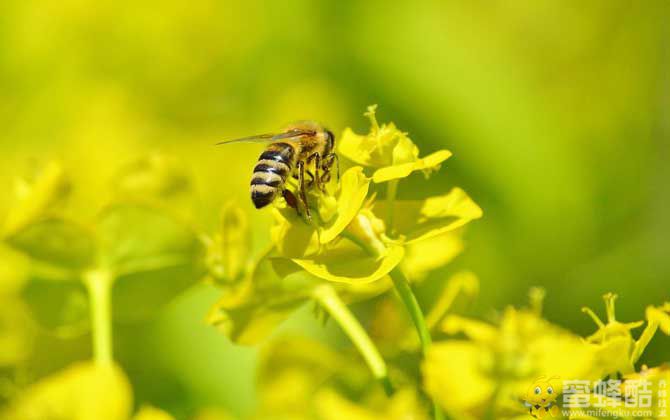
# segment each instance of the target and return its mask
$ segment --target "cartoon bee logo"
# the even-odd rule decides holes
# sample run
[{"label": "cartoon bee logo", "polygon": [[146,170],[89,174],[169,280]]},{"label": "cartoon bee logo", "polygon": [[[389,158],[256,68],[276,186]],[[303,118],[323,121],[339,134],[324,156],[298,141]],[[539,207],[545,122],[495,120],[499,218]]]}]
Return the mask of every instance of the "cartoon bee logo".
[{"label": "cartoon bee logo", "polygon": [[552,380],[558,379],[558,377],[552,377],[547,379],[544,375],[537,378],[527,390],[525,396],[523,397],[524,405],[529,409],[529,414],[535,418],[540,419],[549,414],[553,417],[557,416],[559,412],[559,408],[556,404],[556,402],[558,395],[556,388],[552,385]]}]

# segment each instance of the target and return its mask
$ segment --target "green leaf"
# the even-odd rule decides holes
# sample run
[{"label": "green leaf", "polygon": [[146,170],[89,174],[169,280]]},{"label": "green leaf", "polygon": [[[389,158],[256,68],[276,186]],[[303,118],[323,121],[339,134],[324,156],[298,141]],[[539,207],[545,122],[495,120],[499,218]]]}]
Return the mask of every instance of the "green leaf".
[{"label": "green leaf", "polygon": [[123,167],[115,178],[115,189],[120,196],[126,199],[141,199],[145,200],[149,197],[160,200],[173,200],[181,195],[190,191],[191,187],[191,182],[184,168],[180,166],[176,160],[164,155],[155,153],[140,158]]},{"label": "green leaf", "polygon": [[[394,202],[395,210],[395,217],[394,226],[398,233],[404,236],[407,242],[420,241],[452,231],[482,216],[482,209],[460,188],[453,188],[450,192],[444,195],[431,197],[421,201],[398,201]],[[382,219],[387,215],[386,202],[380,202],[374,205],[373,212]]]},{"label": "green leaf", "polygon": [[101,261],[103,266],[110,268],[118,275],[149,271],[188,264],[203,251],[202,246],[193,230],[185,224],[180,222],[168,214],[157,209],[146,206],[131,204],[122,204],[110,208],[103,212],[98,223],[98,233],[101,245]]},{"label": "green leaf", "polygon": [[69,338],[81,335],[89,330],[89,303],[86,289],[78,276],[74,276],[64,281],[56,281],[36,275],[31,275],[22,291],[21,296],[28,307],[31,315],[38,325],[51,333],[63,338]]},{"label": "green leaf", "polygon": [[129,322],[135,322],[148,319],[155,315],[161,308],[167,305],[202,278],[205,269],[195,261],[191,263],[126,274],[116,278],[112,290],[112,306],[113,318],[118,321]]},{"label": "green leaf", "polygon": [[112,290],[114,303],[114,315],[116,319],[135,320],[146,318],[187,288],[198,281],[204,273],[203,258],[204,250],[194,231],[188,226],[166,213],[154,208],[131,204],[122,204],[110,208],[101,215],[98,225],[101,248],[101,257],[102,266],[111,271],[116,279]]},{"label": "green leaf", "polygon": [[16,249],[24,253],[33,259],[52,264],[65,269],[81,270],[93,264],[96,250],[95,240],[90,231],[72,222],[58,218],[52,218],[31,223],[25,226],[7,238],[7,242]]},{"label": "green leaf", "polygon": [[255,344],[267,337],[270,333],[296,309],[307,300],[315,283],[314,279],[296,270],[291,262],[285,259],[275,259],[264,256],[245,280],[234,290],[227,290],[222,297],[210,311],[207,320],[233,341],[239,344],[250,345]]},{"label": "green leaf", "polygon": [[358,247],[341,244],[343,245],[310,259],[292,259],[295,263],[314,276],[328,281],[352,284],[361,284],[370,283],[383,278],[400,263],[404,254],[404,247],[397,245],[390,245],[385,255],[378,257],[371,256]]}]

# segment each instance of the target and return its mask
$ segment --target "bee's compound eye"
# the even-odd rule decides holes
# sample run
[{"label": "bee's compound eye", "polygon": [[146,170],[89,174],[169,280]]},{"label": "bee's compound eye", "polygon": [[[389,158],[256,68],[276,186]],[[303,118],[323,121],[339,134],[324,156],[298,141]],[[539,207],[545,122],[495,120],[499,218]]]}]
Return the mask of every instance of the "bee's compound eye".
[{"label": "bee's compound eye", "polygon": [[326,133],[328,137],[328,141],[329,149],[332,150],[334,146],[335,141],[335,137],[331,130],[326,130]]},{"label": "bee's compound eye", "polygon": [[534,389],[534,393],[537,395],[541,394],[542,391],[540,387],[539,386]]},{"label": "bee's compound eye", "polygon": [[553,394],[553,389],[551,386],[547,388],[547,392],[549,395]]}]

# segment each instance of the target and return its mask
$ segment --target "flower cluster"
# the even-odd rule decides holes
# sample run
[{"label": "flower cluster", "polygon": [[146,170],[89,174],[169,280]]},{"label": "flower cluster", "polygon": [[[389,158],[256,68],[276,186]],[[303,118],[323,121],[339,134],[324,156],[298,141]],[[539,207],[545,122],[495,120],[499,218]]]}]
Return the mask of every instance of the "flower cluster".
[{"label": "flower cluster", "polygon": [[[211,277],[225,288],[222,298],[211,310],[208,320],[238,343],[255,344],[265,337],[296,308],[312,299],[344,329],[361,353],[375,378],[380,381],[390,396],[395,388],[389,378],[387,365],[367,333],[349,311],[346,304],[378,296],[395,286],[415,324],[423,354],[428,349],[431,339],[423,314],[407,280],[420,281],[431,271],[443,266],[462,250],[461,233],[464,225],[482,216],[482,210],[461,188],[454,188],[446,193],[407,200],[398,199],[398,182],[418,171],[427,177],[452,155],[448,150],[442,150],[421,158],[417,147],[406,134],[391,124],[378,124],[373,105],[366,114],[372,123],[369,133],[362,136],[347,128],[339,139],[338,154],[345,169],[340,178],[326,187],[326,193],[313,188],[307,197],[312,211],[312,221],[307,221],[282,200],[277,200],[273,209],[274,222],[270,230],[272,246],[255,259],[250,258],[248,243],[230,238],[248,238],[243,213],[229,206],[224,212],[222,231],[209,240]],[[237,263],[226,265],[231,255],[240,256],[245,268]],[[329,394],[328,401],[333,402],[334,395]]]},{"label": "flower cluster", "polygon": [[[271,229],[272,247],[248,266],[242,278],[228,278],[228,288],[210,315],[211,322],[222,327],[233,339],[245,343],[252,343],[263,337],[294,308],[314,296],[324,283],[330,285],[348,302],[368,298],[384,292],[391,287],[390,273],[399,267],[414,280],[420,280],[430,271],[444,265],[462,250],[459,228],[482,216],[482,211],[462,189],[455,188],[445,194],[425,197],[417,200],[400,200],[396,198],[398,181],[419,170],[427,175],[436,170],[452,154],[444,149],[420,159],[418,149],[408,136],[391,124],[379,125],[375,117],[375,107],[369,107],[367,114],[371,123],[370,133],[363,135],[356,134],[350,129],[345,130],[339,142],[338,155],[352,164],[343,172],[338,184],[329,186],[330,194],[323,194],[315,189],[310,191],[308,200],[313,208],[314,223],[308,223],[280,199],[273,209],[274,223]],[[247,243],[228,243],[222,246],[221,238],[248,237],[242,212],[229,207],[225,212],[222,232],[212,240],[214,260],[221,262],[231,255],[249,255]],[[222,271],[225,264],[212,264],[211,272]],[[385,197],[380,198],[383,187],[387,188]],[[224,222],[234,219],[234,223]]]},{"label": "flower cluster", "polygon": [[[432,396],[437,399],[447,412],[456,418],[481,418],[487,412],[495,414],[495,418],[510,418],[528,411],[519,401],[536,377],[597,381],[607,378],[624,378],[624,383],[628,379],[644,376],[657,386],[659,380],[669,377],[667,367],[636,371],[634,366],[657,330],[670,334],[670,304],[647,308],[645,329],[636,340],[630,331],[645,325],[645,321],[623,323],[616,321],[614,306],[615,294],[604,295],[608,318],[605,324],[589,309],[583,310],[592,316],[598,327],[596,333],[584,338],[550,323],[541,317],[541,300],[544,295],[540,289],[532,289],[530,308],[519,309],[508,307],[493,324],[452,314],[445,317],[440,326],[443,332],[453,338],[435,344],[430,350],[423,367],[425,387]],[[598,396],[584,395],[585,401],[593,400]],[[555,391],[560,395],[563,390],[559,388]]]}]

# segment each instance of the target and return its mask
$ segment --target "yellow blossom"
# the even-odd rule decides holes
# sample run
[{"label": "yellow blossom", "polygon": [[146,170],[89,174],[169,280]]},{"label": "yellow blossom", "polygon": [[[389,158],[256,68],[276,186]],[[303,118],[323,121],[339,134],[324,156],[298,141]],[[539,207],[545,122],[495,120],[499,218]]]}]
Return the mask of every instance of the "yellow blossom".
[{"label": "yellow blossom", "polygon": [[376,169],[372,176],[374,182],[379,183],[407,177],[413,172],[422,171],[426,174],[439,169],[440,164],[451,156],[451,152],[444,150],[439,151],[423,158],[419,158],[419,149],[405,133],[401,131],[392,123],[379,125],[376,118],[376,105],[371,105],[365,114],[369,118],[371,125],[370,132],[366,135],[355,134],[351,129],[347,128],[343,133],[339,141],[338,151],[341,155],[358,164]]}]

